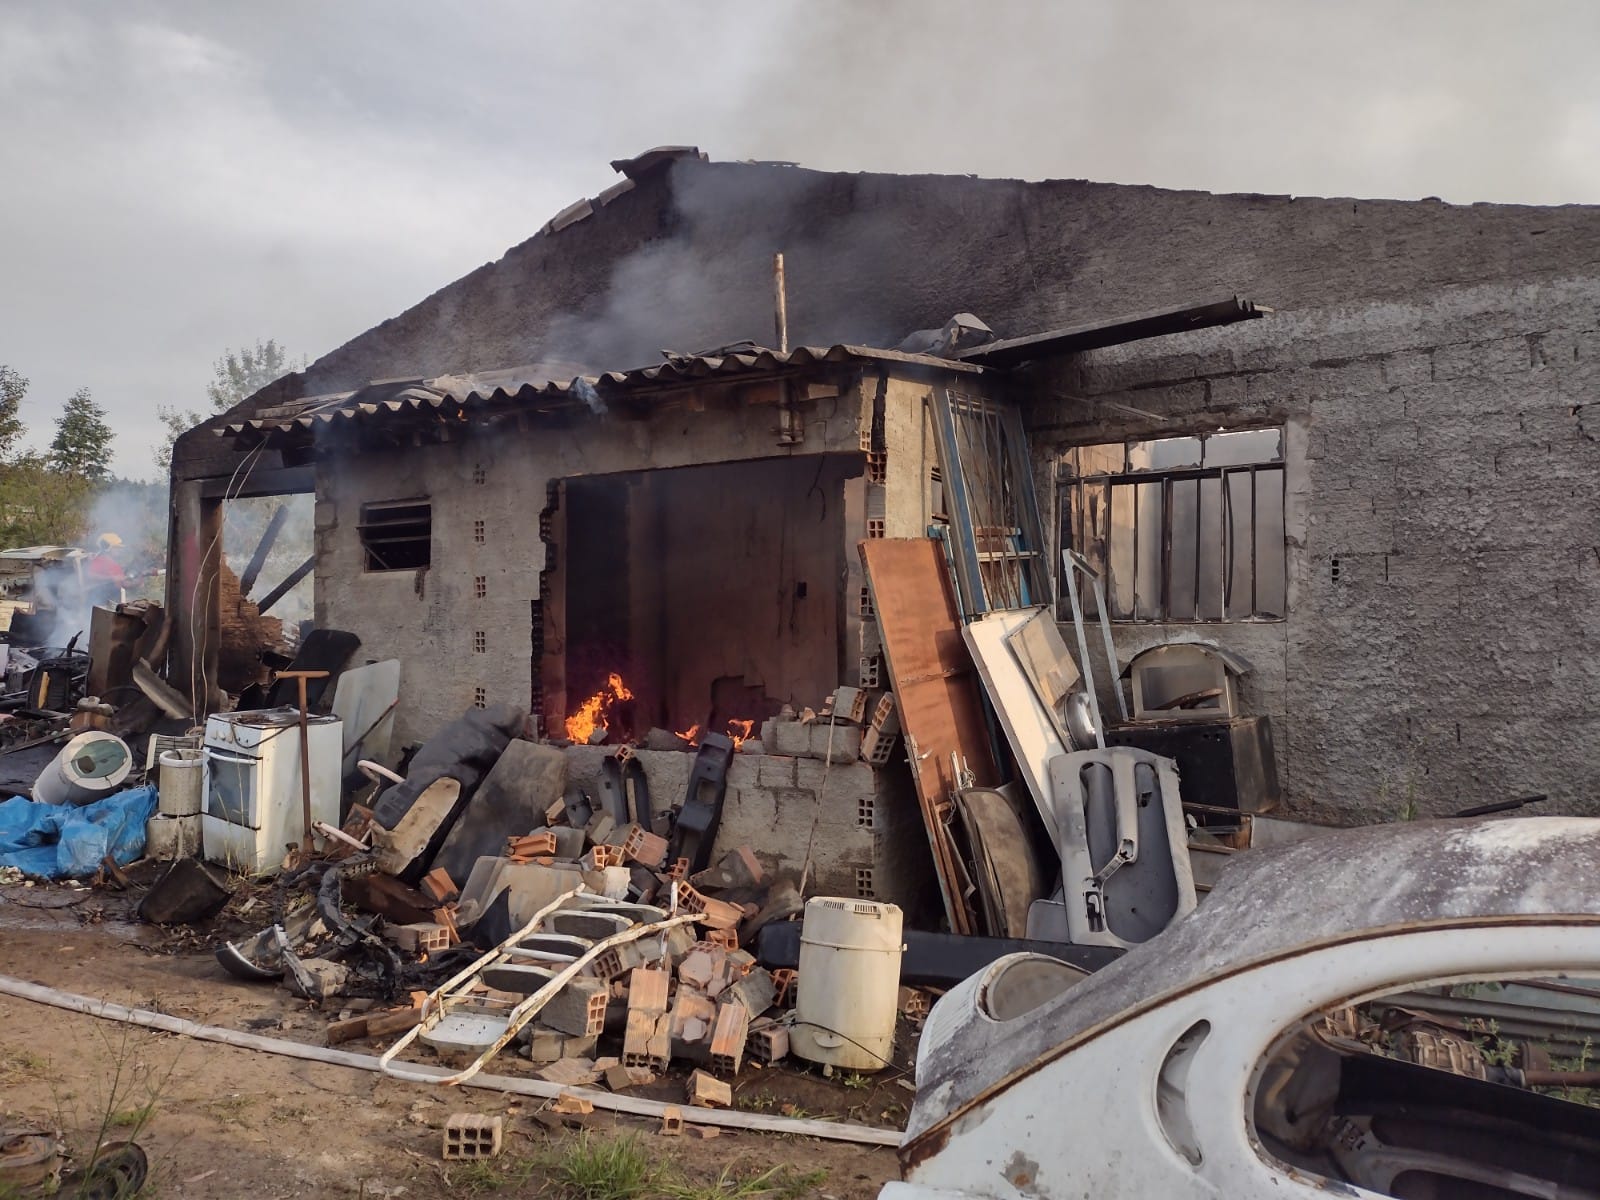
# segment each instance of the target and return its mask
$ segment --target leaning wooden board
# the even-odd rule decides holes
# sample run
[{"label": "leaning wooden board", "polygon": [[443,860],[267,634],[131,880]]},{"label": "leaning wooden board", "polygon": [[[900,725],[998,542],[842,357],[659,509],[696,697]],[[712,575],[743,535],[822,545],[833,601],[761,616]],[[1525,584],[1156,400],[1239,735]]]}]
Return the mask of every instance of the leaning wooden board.
[{"label": "leaning wooden board", "polygon": [[940,545],[931,539],[873,539],[859,543],[921,807],[950,927],[959,935],[979,932],[970,903],[969,873],[957,852],[949,831],[956,785],[952,770],[952,753],[965,762],[977,786],[994,787],[1000,782],[988,739],[979,679],[964,640],[947,566]]}]

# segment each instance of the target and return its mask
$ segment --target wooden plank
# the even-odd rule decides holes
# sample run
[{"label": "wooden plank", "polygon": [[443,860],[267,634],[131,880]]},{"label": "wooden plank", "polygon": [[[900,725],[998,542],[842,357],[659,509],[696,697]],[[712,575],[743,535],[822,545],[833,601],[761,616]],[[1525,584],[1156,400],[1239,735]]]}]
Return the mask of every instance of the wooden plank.
[{"label": "wooden plank", "polygon": [[871,539],[859,544],[913,768],[914,780],[951,929],[958,934],[978,933],[966,886],[967,871],[947,830],[953,801],[952,753],[964,760],[977,786],[997,786],[1000,781],[988,740],[980,684],[963,636],[953,590],[941,548],[932,539]]}]

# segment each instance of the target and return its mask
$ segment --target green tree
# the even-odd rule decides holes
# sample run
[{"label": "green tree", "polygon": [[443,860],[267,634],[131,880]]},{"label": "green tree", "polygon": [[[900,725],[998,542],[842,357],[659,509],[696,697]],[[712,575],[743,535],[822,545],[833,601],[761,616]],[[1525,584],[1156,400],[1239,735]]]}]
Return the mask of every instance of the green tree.
[{"label": "green tree", "polygon": [[20,406],[29,386],[29,380],[9,366],[0,363],[0,463],[10,458],[17,443],[25,430],[20,415]]},{"label": "green tree", "polygon": [[71,545],[81,537],[96,487],[88,478],[55,470],[39,455],[24,455],[10,462],[0,472],[0,549],[37,545]]},{"label": "green tree", "polygon": [[80,388],[68,400],[56,424],[57,433],[50,447],[50,463],[57,471],[98,482],[109,476],[108,461],[110,457],[113,434],[105,419],[106,413],[93,399],[88,388]]},{"label": "green tree", "polygon": [[294,360],[271,338],[263,342],[259,340],[253,346],[228,351],[213,364],[214,378],[206,387],[212,414],[170,406],[158,406],[158,417],[168,432],[164,442],[156,451],[156,463],[163,474],[170,470],[172,449],[176,438],[211,415],[227,411],[287,373],[304,368],[306,359]]}]

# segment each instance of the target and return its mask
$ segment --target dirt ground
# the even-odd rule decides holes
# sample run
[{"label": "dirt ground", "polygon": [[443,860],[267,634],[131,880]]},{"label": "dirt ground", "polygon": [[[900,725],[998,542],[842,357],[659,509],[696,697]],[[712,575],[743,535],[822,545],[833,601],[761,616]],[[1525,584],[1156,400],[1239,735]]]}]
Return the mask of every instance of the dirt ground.
[{"label": "dirt ground", "polygon": [[[713,1139],[660,1137],[656,1122],[595,1112],[584,1130],[550,1133],[531,1116],[544,1102],[478,1090],[440,1088],[140,1029],[0,995],[0,1126],[33,1123],[61,1130],[75,1153],[85,1154],[96,1141],[135,1137],[152,1159],[151,1196],[287,1198],[304,1196],[577,1195],[562,1173],[581,1169],[584,1156],[618,1138],[634,1138],[653,1179],[633,1195],[697,1198],[737,1195],[865,1200],[898,1173],[893,1150],[779,1135],[725,1132]],[[58,888],[0,887],[0,973],[59,989],[210,1024],[320,1045],[329,1017],[271,985],[250,986],[229,978],[197,942],[103,915],[97,893]],[[746,1068],[735,1083],[735,1108],[902,1125],[912,1097],[898,1076],[825,1078],[796,1070]],[[505,1116],[506,1151],[486,1167],[441,1162],[441,1132],[447,1116],[460,1110]],[[672,1077],[630,1094],[675,1098],[682,1083]],[[530,1074],[526,1059],[504,1058],[491,1068],[499,1074]],[[340,1048],[376,1054],[370,1042]]]}]

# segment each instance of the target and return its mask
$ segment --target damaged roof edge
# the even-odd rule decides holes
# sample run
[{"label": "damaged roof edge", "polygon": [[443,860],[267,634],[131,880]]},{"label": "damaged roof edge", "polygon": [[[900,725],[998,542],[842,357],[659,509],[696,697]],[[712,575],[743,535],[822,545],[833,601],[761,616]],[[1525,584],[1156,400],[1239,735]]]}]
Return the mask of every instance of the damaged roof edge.
[{"label": "damaged roof edge", "polygon": [[957,354],[962,361],[993,367],[1012,367],[1027,361],[1113,346],[1148,338],[1231,324],[1240,321],[1258,319],[1274,310],[1236,296],[1224,301],[1144,314],[988,343]]},{"label": "damaged roof edge", "polygon": [[888,364],[975,375],[987,373],[981,365],[872,347],[839,344],[829,347],[799,346],[785,353],[758,347],[742,353],[671,357],[662,363],[628,371],[555,379],[536,367],[442,376],[433,379],[375,382],[353,391],[310,397],[297,406],[281,406],[244,423],[233,423],[217,430],[219,436],[252,440],[252,435],[264,435],[366,416],[378,417],[453,404],[457,405],[526,402],[542,397],[576,405],[584,404],[580,394],[587,386],[602,395],[646,393],[706,380],[767,375],[791,369],[830,364]]}]

